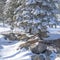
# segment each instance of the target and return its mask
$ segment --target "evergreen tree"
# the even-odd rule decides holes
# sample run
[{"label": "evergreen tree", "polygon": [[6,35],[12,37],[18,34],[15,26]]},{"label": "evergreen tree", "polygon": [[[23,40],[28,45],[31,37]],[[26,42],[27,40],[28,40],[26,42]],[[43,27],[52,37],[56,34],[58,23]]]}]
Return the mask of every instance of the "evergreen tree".
[{"label": "evergreen tree", "polygon": [[3,22],[3,27],[4,25],[4,19],[3,12],[3,8],[5,4],[5,0],[0,0],[0,22]]},{"label": "evergreen tree", "polygon": [[18,8],[18,6],[17,2],[18,4],[17,0],[7,0],[5,5],[4,8],[4,12],[3,13],[5,18],[5,22],[9,24],[10,26],[11,24],[11,27],[12,31],[14,27],[14,23],[16,20],[14,14],[14,12],[16,8],[17,6]]},{"label": "evergreen tree", "polygon": [[19,27],[22,28],[24,28],[22,29],[26,31],[24,32],[27,32],[31,34],[38,34],[38,36],[42,39],[44,38],[42,37],[47,37],[47,25],[51,24],[49,23],[54,24],[55,23],[56,24],[57,19],[55,15],[57,12],[58,11],[56,6],[55,3],[59,1],[53,0],[20,0],[22,1],[18,1],[20,2],[20,6],[18,6],[14,12],[15,15],[17,20],[18,20],[19,23],[20,21]]},{"label": "evergreen tree", "polygon": [[47,31],[48,33],[47,29],[47,25],[51,23],[52,24],[53,24],[57,21],[56,18],[55,14],[57,13],[57,8],[55,4],[55,3],[59,2],[56,0],[7,0],[4,11],[5,17],[6,15],[7,21],[9,21],[10,22],[12,27],[13,27],[15,22],[17,21],[17,24],[20,29],[22,29],[27,33],[34,34],[32,35],[37,34],[38,34],[38,36],[42,39],[45,37],[47,37]]}]

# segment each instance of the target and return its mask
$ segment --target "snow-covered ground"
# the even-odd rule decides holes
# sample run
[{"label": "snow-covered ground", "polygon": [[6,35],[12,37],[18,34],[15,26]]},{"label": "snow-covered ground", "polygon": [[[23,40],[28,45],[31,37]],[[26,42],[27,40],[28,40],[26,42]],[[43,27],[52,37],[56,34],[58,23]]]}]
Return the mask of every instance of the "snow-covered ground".
[{"label": "snow-covered ground", "polygon": [[60,26],[57,26],[57,28],[50,28],[46,29],[49,31],[49,35],[48,33],[49,37],[47,38],[45,38],[43,39],[50,40],[60,39]]},{"label": "snow-covered ground", "polygon": [[[32,55],[32,52],[28,50],[28,51],[24,49],[20,50],[17,50],[18,47],[21,43],[22,42],[14,41],[5,40],[1,34],[0,36],[0,60],[31,60],[30,55]],[[9,31],[10,29],[6,27],[0,27],[0,33],[5,31]]]},{"label": "snow-covered ground", "polygon": [[17,51],[18,46],[22,43],[21,42],[15,41],[4,40],[4,37],[3,39],[1,35],[0,40],[0,60],[31,60],[30,55],[31,57],[32,53],[29,49],[28,51],[24,49],[18,50]]},{"label": "snow-covered ground", "polygon": [[9,43],[9,41],[4,41],[4,40],[0,42],[1,43],[0,56],[1,54],[0,60],[25,60],[23,59],[28,60],[30,60],[30,55],[32,55],[31,51],[28,51],[24,49],[20,50],[17,50],[18,45],[22,42],[15,42],[17,41]]},{"label": "snow-covered ground", "polygon": [[[0,37],[0,60],[31,60],[31,56],[33,55],[31,51],[29,50],[25,50],[24,48],[20,50],[17,50],[17,48],[22,42],[17,41],[13,41],[5,40],[1,34]],[[47,29],[50,31],[50,35],[52,35],[47,39],[51,39],[49,38],[54,39],[60,38],[60,27],[56,28],[57,29],[53,28],[55,29],[49,28]],[[51,60],[60,60],[60,57],[55,58],[56,56],[56,52],[55,54],[54,52],[50,55],[54,57],[52,58],[51,56]],[[11,30],[9,28],[5,27],[0,27],[0,32],[5,31]]]}]

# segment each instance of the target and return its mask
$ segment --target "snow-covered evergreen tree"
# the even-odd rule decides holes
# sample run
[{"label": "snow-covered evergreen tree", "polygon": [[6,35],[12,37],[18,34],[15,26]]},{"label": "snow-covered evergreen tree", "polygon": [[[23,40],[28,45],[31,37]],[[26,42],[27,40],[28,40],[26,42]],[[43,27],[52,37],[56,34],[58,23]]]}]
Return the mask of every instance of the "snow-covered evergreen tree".
[{"label": "snow-covered evergreen tree", "polygon": [[[17,25],[18,25],[20,29],[23,29],[27,34],[27,32],[31,34],[38,34],[38,35],[42,40],[43,37],[47,37],[47,26],[48,24],[52,24],[56,23],[57,19],[56,21],[56,16],[55,15],[57,12],[57,8],[55,4],[56,3],[59,1],[55,0],[7,0],[5,7],[4,13],[7,18],[7,21],[8,19],[10,21],[11,19],[12,21],[12,22],[16,22],[17,21]],[[17,20],[15,21],[14,21],[13,20]]]},{"label": "snow-covered evergreen tree", "polygon": [[14,13],[15,13],[16,19],[19,21],[17,22],[21,22],[20,23],[19,27],[24,29],[25,31],[30,33],[33,34],[39,33],[39,36],[42,40],[42,38],[47,36],[47,25],[50,24],[56,24],[56,20],[57,22],[56,18],[55,13],[59,12],[57,11],[57,7],[56,7],[55,3],[59,1],[55,0],[21,0],[20,3],[21,5],[16,9]]},{"label": "snow-covered evergreen tree", "polygon": [[3,27],[4,25],[4,19],[3,12],[3,8],[5,4],[5,1],[7,0],[0,0],[0,22],[3,22]]},{"label": "snow-covered evergreen tree", "polygon": [[4,7],[4,12],[3,13],[5,17],[5,21],[6,19],[5,23],[6,21],[10,26],[11,24],[11,26],[13,30],[14,24],[15,20],[16,21],[14,16],[14,12],[17,7],[18,7],[17,0],[6,0],[6,3]]}]

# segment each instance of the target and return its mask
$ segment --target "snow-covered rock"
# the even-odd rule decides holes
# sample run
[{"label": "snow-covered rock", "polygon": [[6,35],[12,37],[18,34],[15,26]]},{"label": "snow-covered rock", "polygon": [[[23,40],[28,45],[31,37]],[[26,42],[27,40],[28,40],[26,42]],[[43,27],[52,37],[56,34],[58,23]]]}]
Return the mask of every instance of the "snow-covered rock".
[{"label": "snow-covered rock", "polygon": [[30,46],[30,50],[35,54],[39,54],[46,50],[47,46],[44,44],[39,43],[37,44],[32,44],[34,45]]}]

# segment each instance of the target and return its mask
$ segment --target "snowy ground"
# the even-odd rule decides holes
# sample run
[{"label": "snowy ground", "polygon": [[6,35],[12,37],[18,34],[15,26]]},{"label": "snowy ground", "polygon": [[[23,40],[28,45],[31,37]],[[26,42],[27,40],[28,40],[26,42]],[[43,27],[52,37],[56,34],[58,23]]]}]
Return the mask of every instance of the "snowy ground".
[{"label": "snowy ground", "polygon": [[[32,52],[28,50],[28,51],[24,49],[20,50],[17,50],[17,48],[21,43],[22,42],[14,41],[5,40],[1,34],[0,36],[0,60],[31,60],[30,56],[32,55]],[[2,27],[1,25],[0,29],[0,33],[5,31],[9,31],[10,29],[6,27]],[[24,57],[24,58],[23,59],[23,57]]]},{"label": "snowy ground", "polygon": [[[30,51],[24,50],[26,49],[18,50],[17,51],[17,47],[19,46],[20,43],[21,45],[21,42],[15,41],[7,41],[2,38],[2,35],[0,38],[0,60],[31,60],[30,57],[32,54],[32,52]],[[24,58],[23,59],[23,57],[24,57]]]},{"label": "snowy ground", "polygon": [[51,40],[60,39],[60,26],[57,26],[57,28],[50,28],[46,29],[51,33],[49,33],[49,37],[44,39],[49,40]]},{"label": "snowy ground", "polygon": [[[33,55],[31,51],[29,50],[25,50],[24,48],[21,50],[16,50],[19,45],[20,43],[21,45],[21,42],[15,41],[4,40],[3,36],[1,34],[0,37],[0,60],[31,60],[31,56]],[[58,29],[53,28],[55,29],[50,28],[48,29],[51,33],[50,34],[51,36],[47,39],[51,39],[49,38],[54,39],[60,38],[60,27],[56,28]],[[11,30],[9,28],[5,27],[0,27],[0,32],[5,31]],[[58,57],[55,59],[53,58],[57,56],[55,55],[57,54],[53,53],[50,55],[54,57],[50,59],[53,60],[60,60],[60,57]]]}]

